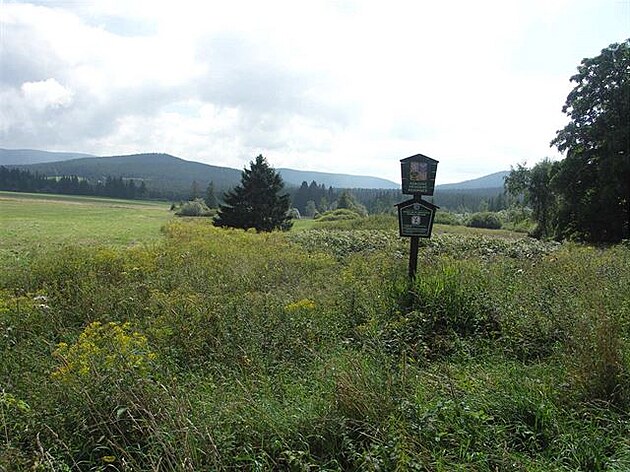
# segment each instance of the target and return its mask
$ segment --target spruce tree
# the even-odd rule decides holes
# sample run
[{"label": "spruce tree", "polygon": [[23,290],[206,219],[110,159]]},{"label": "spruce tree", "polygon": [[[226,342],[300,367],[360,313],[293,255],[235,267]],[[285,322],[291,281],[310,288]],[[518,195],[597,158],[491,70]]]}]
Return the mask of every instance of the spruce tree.
[{"label": "spruce tree", "polygon": [[287,230],[293,225],[287,213],[289,209],[290,199],[288,194],[281,194],[284,185],[280,176],[267,162],[263,156],[259,155],[254,161],[250,162],[250,169],[245,168],[241,175],[241,183],[224,195],[224,204],[220,205],[218,214],[214,222],[215,226],[229,227],[246,229],[253,228],[257,231],[272,231],[276,229]]}]

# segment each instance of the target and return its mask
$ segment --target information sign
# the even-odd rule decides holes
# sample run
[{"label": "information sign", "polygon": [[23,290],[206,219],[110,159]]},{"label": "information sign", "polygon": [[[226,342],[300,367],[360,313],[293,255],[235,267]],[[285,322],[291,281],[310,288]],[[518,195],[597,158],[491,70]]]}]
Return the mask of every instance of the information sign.
[{"label": "information sign", "polygon": [[405,237],[414,237],[429,238],[431,235],[434,218],[437,206],[425,201],[418,197],[413,199],[402,202],[396,205],[398,209],[399,228],[400,236]]},{"label": "information sign", "polygon": [[438,161],[421,154],[418,154],[401,160],[402,186],[402,193],[410,195],[433,195],[434,191]]}]

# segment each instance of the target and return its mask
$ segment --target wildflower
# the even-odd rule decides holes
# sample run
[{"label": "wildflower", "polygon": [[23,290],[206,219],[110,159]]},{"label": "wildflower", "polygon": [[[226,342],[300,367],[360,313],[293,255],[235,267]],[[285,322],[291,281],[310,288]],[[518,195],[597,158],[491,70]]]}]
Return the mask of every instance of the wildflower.
[{"label": "wildflower", "polygon": [[301,310],[313,310],[316,306],[315,302],[309,299],[305,298],[289,304],[285,308],[288,312],[293,312]]}]

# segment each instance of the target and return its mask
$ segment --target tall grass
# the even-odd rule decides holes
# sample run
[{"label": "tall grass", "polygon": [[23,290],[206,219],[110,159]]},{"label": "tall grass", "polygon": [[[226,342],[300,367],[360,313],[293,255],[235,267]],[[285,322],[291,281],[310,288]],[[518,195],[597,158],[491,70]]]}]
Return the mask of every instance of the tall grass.
[{"label": "tall grass", "polygon": [[629,420],[630,249],[622,247],[604,249],[467,235],[437,235],[422,244],[418,276],[412,284],[406,279],[407,245],[389,230],[305,230],[300,232],[263,234],[214,228],[209,222],[179,220],[164,227],[163,240],[148,247],[62,247],[34,256],[0,275],[0,467],[9,470],[507,470],[626,470],[630,467]]}]

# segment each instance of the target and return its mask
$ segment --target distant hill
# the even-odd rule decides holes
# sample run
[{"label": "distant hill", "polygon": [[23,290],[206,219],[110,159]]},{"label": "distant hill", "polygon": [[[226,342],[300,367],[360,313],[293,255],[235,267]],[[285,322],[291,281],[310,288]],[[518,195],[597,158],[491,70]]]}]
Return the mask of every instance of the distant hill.
[{"label": "distant hill", "polygon": [[[217,192],[223,192],[239,183],[242,170],[217,166],[186,160],[167,154],[152,153],[104,157],[96,157],[88,154],[51,152],[34,150],[16,150],[0,149],[0,165],[18,166],[31,171],[50,176],[75,175],[93,180],[103,179],[108,176],[113,176],[144,181],[148,188],[158,190],[171,198],[184,198],[190,194],[193,180],[197,182],[201,191],[205,189],[209,181],[213,181]],[[336,188],[388,189],[395,190],[400,189],[400,184],[377,177],[350,175],[279,168],[279,172],[288,186],[299,187],[304,180],[309,183],[314,180],[319,184]],[[436,185],[436,199],[444,201],[447,195],[452,199],[458,194],[469,194],[479,198],[488,198],[503,192],[503,182],[509,171],[501,171],[482,177],[458,183]]]},{"label": "distant hill", "polygon": [[210,180],[214,181],[216,190],[224,190],[237,184],[240,180],[240,170],[210,165],[184,160],[180,158],[166,154],[137,154],[133,155],[102,157],[93,157],[54,162],[34,164],[20,167],[31,171],[50,176],[73,175],[93,180],[103,179],[108,176],[113,176],[144,181],[149,189],[163,190],[174,197],[179,195],[184,196],[190,193],[193,180],[198,183],[202,192]]},{"label": "distant hill", "polygon": [[18,150],[4,149],[0,148],[0,165],[23,165],[50,162],[61,161],[80,158],[95,157],[89,154],[64,152],[52,152],[27,149],[16,149]]},{"label": "distant hill", "polygon": [[323,184],[337,188],[354,188],[377,189],[396,189],[400,188],[400,184],[381,178],[375,177],[328,173],[312,171],[304,171],[282,168],[276,169],[281,175],[286,184],[299,186],[305,181],[309,183],[314,180],[319,184]]},{"label": "distant hill", "polygon": [[484,189],[499,188],[503,189],[504,185],[504,181],[509,172],[510,171],[501,171],[478,178],[457,183],[437,185],[436,190],[448,191],[457,190],[469,190]]},{"label": "distant hill", "polygon": [[[83,157],[76,159],[60,160],[52,162],[48,161],[36,163],[20,162],[20,156],[29,160],[31,155],[18,152],[15,156],[6,158],[13,165],[48,176],[74,175],[93,180],[103,179],[108,176],[113,176],[144,181],[149,189],[160,189],[160,192],[173,198],[184,198],[190,194],[193,180],[198,183],[202,192],[211,180],[217,192],[222,192],[240,183],[241,170],[189,161],[171,155],[154,153],[105,157]],[[288,186],[299,187],[304,180],[310,183],[314,179],[318,184],[338,188],[357,188],[388,189],[397,188],[399,184],[383,179],[374,177],[304,171],[289,169],[277,169]],[[40,157],[45,158],[58,154],[39,151]]]},{"label": "distant hill", "polygon": [[434,202],[442,208],[457,212],[470,211],[480,207],[483,201],[492,208],[491,203],[504,199],[503,195],[504,191],[504,180],[510,171],[501,171],[478,178],[456,183],[439,185],[435,186]]}]

